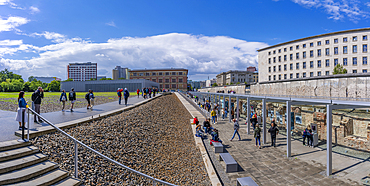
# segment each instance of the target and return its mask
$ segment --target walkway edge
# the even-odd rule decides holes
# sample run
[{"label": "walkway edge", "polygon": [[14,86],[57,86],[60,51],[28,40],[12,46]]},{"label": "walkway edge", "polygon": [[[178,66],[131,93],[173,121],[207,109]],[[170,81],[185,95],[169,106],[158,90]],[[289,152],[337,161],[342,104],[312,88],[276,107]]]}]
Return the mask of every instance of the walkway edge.
[{"label": "walkway edge", "polygon": [[[196,132],[196,127],[195,125],[191,125],[194,139],[197,147],[198,147],[200,151],[209,177],[212,185],[215,186],[220,186],[222,185],[213,166],[212,162],[209,156],[201,138],[195,136]],[[199,112],[194,108],[193,108],[191,104],[186,100],[178,93],[176,92],[175,94],[184,106],[192,116],[194,118],[195,116],[193,115],[197,113],[195,112]]]},{"label": "walkway edge", "polygon": [[[57,124],[55,125],[61,129],[65,129],[73,127],[78,125],[84,123],[100,119],[125,111],[132,109],[136,107],[144,104],[160,97],[166,94],[162,94],[150,99],[146,99],[140,102],[133,105],[110,111],[104,113],[82,118],[75,120],[70,121]],[[48,126],[44,127],[41,127],[37,128],[37,131],[30,131],[30,139],[43,135],[51,133],[56,132],[56,128],[55,130],[52,126]],[[19,137],[21,137],[22,133],[22,131],[15,131],[15,135]],[[27,135],[27,130],[25,130],[24,132],[25,138]]]}]

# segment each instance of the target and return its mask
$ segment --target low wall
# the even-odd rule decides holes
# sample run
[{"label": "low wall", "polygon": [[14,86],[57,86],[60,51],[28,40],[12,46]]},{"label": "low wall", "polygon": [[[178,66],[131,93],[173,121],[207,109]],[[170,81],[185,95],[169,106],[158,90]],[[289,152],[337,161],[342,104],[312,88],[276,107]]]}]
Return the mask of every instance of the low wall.
[{"label": "low wall", "polygon": [[233,91],[237,94],[245,94],[246,90],[246,85],[242,84],[244,85],[235,85],[221,86],[213,87],[198,89],[199,92],[206,92],[215,93],[224,91],[224,93],[227,93],[229,91]]}]

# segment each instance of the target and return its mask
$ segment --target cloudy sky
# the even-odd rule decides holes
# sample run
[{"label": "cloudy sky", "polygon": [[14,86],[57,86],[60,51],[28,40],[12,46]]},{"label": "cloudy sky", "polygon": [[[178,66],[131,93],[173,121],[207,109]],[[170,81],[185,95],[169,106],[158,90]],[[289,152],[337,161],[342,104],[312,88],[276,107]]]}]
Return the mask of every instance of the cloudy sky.
[{"label": "cloudy sky", "polygon": [[66,80],[67,75],[66,66],[72,62],[98,62],[98,75],[112,76],[112,69],[117,65],[131,69],[180,67],[189,69],[189,78],[193,80],[203,80],[214,77],[222,71],[233,70],[244,70],[249,66],[258,66],[257,49],[299,38],[336,31],[369,27],[370,15],[370,2],[360,0],[255,0],[251,1],[231,0],[227,1],[195,0],[163,0],[147,1],[137,0],[133,1],[117,0],[106,1],[96,0],[85,1],[65,0],[61,1],[31,0],[24,1],[12,0],[0,0],[0,70],[7,69],[22,75],[25,80],[29,76],[56,76]]}]

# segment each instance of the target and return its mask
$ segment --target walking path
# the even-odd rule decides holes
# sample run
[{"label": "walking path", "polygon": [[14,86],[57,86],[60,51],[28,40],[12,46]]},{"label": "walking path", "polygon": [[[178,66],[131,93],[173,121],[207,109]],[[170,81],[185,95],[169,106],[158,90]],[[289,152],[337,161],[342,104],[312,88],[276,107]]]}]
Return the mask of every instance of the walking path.
[{"label": "walking path", "polygon": [[[333,153],[333,175],[329,177],[325,176],[326,166],[326,150],[318,147],[314,148],[303,146],[301,141],[292,139],[292,157],[286,158],[286,136],[280,134],[276,137],[278,146],[275,148],[270,146],[270,144],[264,145],[262,149],[255,148],[255,141],[252,135],[246,135],[246,129],[245,120],[240,121],[241,126],[240,131],[242,141],[238,141],[237,136],[230,142],[233,132],[233,123],[229,123],[228,119],[220,120],[212,126],[219,130],[220,138],[223,142],[226,151],[231,154],[234,159],[238,162],[240,170],[234,173],[226,173],[230,180],[223,180],[225,185],[236,185],[236,178],[247,177],[251,177],[260,185],[355,185],[366,184],[365,179],[367,179],[370,172],[370,164],[369,159],[364,159]],[[225,174],[225,167],[217,159],[213,158],[212,161],[219,175]],[[218,157],[214,152],[213,147],[209,147],[209,139],[205,139],[204,142],[207,146],[210,157]]]},{"label": "walking path", "polygon": [[[56,112],[42,113],[40,114],[51,122],[55,124],[66,122],[86,117],[103,113],[125,107],[124,104],[119,105],[117,101],[112,102],[94,106],[92,110],[90,109],[82,108],[74,109],[74,112],[70,112],[70,110],[66,110],[65,112],[60,111]],[[18,130],[18,122],[15,121],[16,112],[6,111],[0,110],[0,142],[9,140],[20,139],[16,135],[15,137],[14,132]],[[30,131],[35,130],[40,127],[49,126],[48,124],[44,123],[38,124],[33,122],[33,115],[30,114]],[[141,96],[138,98],[132,95],[128,100],[128,106],[130,106],[140,102],[144,100]],[[42,108],[42,103],[41,106]]]}]

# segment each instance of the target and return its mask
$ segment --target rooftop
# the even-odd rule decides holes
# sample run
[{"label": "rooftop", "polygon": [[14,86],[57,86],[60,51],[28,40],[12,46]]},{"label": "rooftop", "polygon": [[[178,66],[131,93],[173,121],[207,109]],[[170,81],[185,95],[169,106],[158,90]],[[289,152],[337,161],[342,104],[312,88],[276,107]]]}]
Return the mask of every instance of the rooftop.
[{"label": "rooftop", "polygon": [[188,69],[182,68],[164,68],[162,69],[140,69],[130,70],[130,72],[134,72],[145,71],[173,71],[184,70],[188,71]]}]

